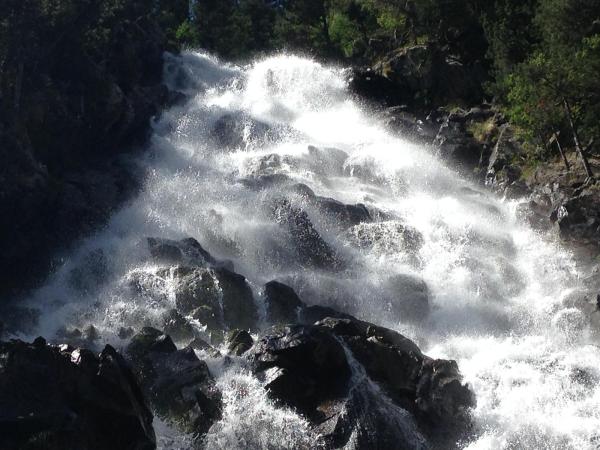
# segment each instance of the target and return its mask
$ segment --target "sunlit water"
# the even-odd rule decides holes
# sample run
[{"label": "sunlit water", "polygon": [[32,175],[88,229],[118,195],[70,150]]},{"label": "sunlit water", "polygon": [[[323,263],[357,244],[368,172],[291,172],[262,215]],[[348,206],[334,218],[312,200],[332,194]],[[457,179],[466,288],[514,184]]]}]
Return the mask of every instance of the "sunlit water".
[{"label": "sunlit water", "polygon": [[[249,278],[260,310],[262,284],[276,278],[293,286],[306,303],[330,305],[361,318],[399,331],[414,339],[431,356],[455,359],[478,399],[473,414],[476,427],[469,449],[585,449],[600,446],[600,353],[585,314],[566,300],[578,288],[578,275],[573,258],[548,239],[517,222],[514,203],[501,201],[448,169],[432,152],[386,130],[372,113],[348,93],[345,71],[293,56],[278,55],[241,67],[225,64],[206,54],[187,53],[179,58],[166,56],[166,80],[171,88],[188,94],[188,101],[165,112],[155,125],[150,149],[138,164],[147,176],[144,191],[114,216],[106,228],[86,240],[29,303],[43,309],[41,323],[30,335],[54,336],[59,327],[96,325],[104,341],[123,347],[117,333],[121,326],[160,325],[160,314],[174,305],[173,286],[152,276],[156,269],[149,260],[143,237],[158,236],[177,239],[192,236],[217,257],[232,260],[238,272]],[[307,423],[292,411],[276,408],[266,397],[260,382],[251,376],[241,359],[226,367],[221,359],[207,358],[225,398],[224,417],[205,438],[208,448],[315,448],[320,444]],[[306,210],[319,232],[348,264],[342,273],[324,273],[304,267],[294,260],[287,236],[268,213],[271,200],[283,194]],[[344,230],[297,195],[276,186],[256,191],[240,181],[245,178],[282,172],[320,195],[348,203],[364,203],[379,221]],[[388,304],[396,288],[389,281],[396,274],[418,275],[429,285],[431,310],[425,317],[399,313]],[[217,120],[229,112],[243,129],[243,139],[226,146],[211,133]],[[189,448],[189,439],[162,422],[156,425],[163,448]],[[422,246],[412,253],[407,247],[402,230],[409,226],[422,234]],[[126,281],[141,276],[151,288],[148,294],[132,295]],[[92,268],[97,249],[102,249],[108,271],[99,275]],[[372,245],[360,248],[353,244],[358,236],[369,236]],[[325,150],[318,157],[309,152],[308,144]]]}]

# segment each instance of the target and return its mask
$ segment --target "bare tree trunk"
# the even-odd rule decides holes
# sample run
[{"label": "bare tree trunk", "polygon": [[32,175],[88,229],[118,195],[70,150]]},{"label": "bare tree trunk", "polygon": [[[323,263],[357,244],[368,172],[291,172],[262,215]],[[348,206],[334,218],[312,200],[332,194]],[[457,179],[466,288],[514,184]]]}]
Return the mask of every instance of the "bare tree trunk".
[{"label": "bare tree trunk", "polygon": [[588,161],[581,146],[580,140],[577,129],[574,122],[571,108],[569,102],[563,97],[563,102],[569,123],[573,136],[574,141],[576,149],[580,157],[588,178],[593,179],[594,176]]},{"label": "bare tree trunk", "polygon": [[555,142],[559,152],[567,171],[570,171],[570,165],[563,150],[559,140],[558,138],[559,136],[557,132],[555,132],[552,137],[552,138]]}]

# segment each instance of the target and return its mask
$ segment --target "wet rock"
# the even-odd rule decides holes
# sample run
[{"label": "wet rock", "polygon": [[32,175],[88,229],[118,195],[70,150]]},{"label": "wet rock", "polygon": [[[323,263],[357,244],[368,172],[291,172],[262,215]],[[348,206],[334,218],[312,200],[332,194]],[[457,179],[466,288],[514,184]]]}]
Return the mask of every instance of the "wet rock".
[{"label": "wet rock", "polygon": [[291,204],[289,200],[285,199],[280,199],[274,202],[271,213],[274,220],[281,226],[288,231],[290,239],[296,251],[300,263],[309,267],[331,270],[336,270],[341,269],[343,264],[336,253],[330,246],[321,236],[315,228],[307,213],[301,209]]},{"label": "wet rock", "polygon": [[123,340],[128,339],[132,336],[133,336],[134,332],[133,328],[129,327],[120,327],[118,331],[118,337]]},{"label": "wet rock", "polygon": [[133,337],[127,349],[127,354],[133,363],[134,370],[157,415],[176,424],[182,431],[201,435],[205,434],[215,421],[220,420],[222,404],[221,396],[205,362],[198,359],[191,346],[178,351],[170,337],[155,329],[147,327]]},{"label": "wet rock", "polygon": [[419,231],[398,221],[384,221],[386,222],[367,223],[363,223],[356,225],[348,230],[344,235],[348,241],[360,249],[369,249],[378,253],[382,253],[390,255],[402,253],[415,256],[421,248],[424,242],[423,237]]},{"label": "wet rock", "polygon": [[421,279],[410,275],[402,274],[396,274],[387,281],[387,288],[391,295],[387,302],[388,307],[395,317],[416,320],[420,320],[426,317],[429,312],[429,290],[427,284]]},{"label": "wet rock", "polygon": [[209,356],[214,357],[218,357],[222,356],[220,352],[200,337],[195,337],[187,346],[195,350],[206,352]]},{"label": "wet rock", "polygon": [[229,270],[223,268],[215,270],[215,274],[218,280],[220,288],[222,292],[223,318],[225,325],[231,329],[236,328],[247,330],[252,330],[256,328],[258,317],[257,307],[250,287],[246,281],[245,277]]},{"label": "wet rock", "polygon": [[295,323],[298,319],[298,312],[305,305],[300,299],[292,288],[282,283],[275,281],[269,281],[264,288],[264,297],[266,306],[267,322],[274,324],[282,324]]},{"label": "wet rock", "polygon": [[321,148],[310,145],[308,147],[308,158],[311,167],[316,173],[320,173],[330,177],[343,175],[343,170],[344,164],[348,157],[348,154],[342,150],[331,147]]},{"label": "wet rock", "polygon": [[217,265],[216,259],[208,252],[193,238],[186,238],[178,241],[161,238],[154,238],[150,237],[146,239],[151,256],[157,261],[163,263],[174,264]]},{"label": "wet rock", "polygon": [[307,306],[301,309],[298,314],[298,323],[306,325],[310,325],[329,317],[338,318],[343,318],[352,319],[353,317],[347,314],[338,311],[332,308],[319,305],[314,305],[310,306]]},{"label": "wet rock", "polygon": [[562,239],[591,245],[596,247],[600,246],[600,189],[593,187],[562,202],[553,212],[551,218],[558,226],[559,234]]},{"label": "wet rock", "polygon": [[500,128],[500,133],[488,161],[486,177],[486,184],[493,186],[496,190],[503,191],[510,185],[518,180],[521,176],[521,168],[512,162],[520,156],[524,155],[524,151],[521,145],[515,137],[513,129],[507,123]]},{"label": "wet rock", "polygon": [[177,309],[180,313],[186,315],[190,314],[195,318],[211,328],[232,329],[232,328],[255,329],[258,318],[256,305],[250,288],[243,276],[224,268],[175,267],[160,272],[164,276],[171,276],[176,280],[175,299]]},{"label": "wet rock", "polygon": [[310,199],[312,203],[316,205],[319,210],[333,220],[338,227],[345,229],[364,222],[373,222],[369,210],[362,204],[348,205],[331,198],[330,198],[316,196]]},{"label": "wet rock", "polygon": [[279,330],[271,330],[256,343],[249,356],[257,373],[264,373],[267,380],[266,388],[271,396],[284,404],[297,408],[300,412],[309,417],[319,416],[318,408],[319,404],[343,397],[346,384],[350,377],[350,369],[342,346],[331,334],[317,327],[294,325]]},{"label": "wet rock", "polygon": [[[217,277],[212,269],[185,267],[176,267],[172,269],[168,269],[161,273],[166,277],[171,276],[176,280],[175,297],[175,301],[177,309],[180,313],[186,315],[200,307],[204,307],[216,313],[221,309],[221,290],[219,286]],[[223,314],[217,314],[219,316]]]},{"label": "wet rock", "polygon": [[78,328],[67,328],[63,326],[56,331],[56,338],[60,341],[64,342],[74,347],[94,347],[95,343],[100,337],[98,330],[93,325],[89,325],[82,331]]},{"label": "wet rock", "polygon": [[351,318],[333,318],[329,317],[313,325],[298,325],[269,329],[248,354],[254,371],[265,378],[267,391],[277,401],[295,408],[313,424],[330,448],[341,448],[347,445],[351,438],[363,448],[428,448],[426,438],[438,444],[446,439],[446,445],[455,439],[457,430],[463,431],[468,423],[468,409],[474,405],[473,395],[467,386],[462,385],[456,362],[427,358],[413,342],[396,332]]},{"label": "wet rock", "polygon": [[268,125],[242,113],[230,113],[222,116],[215,122],[211,130],[211,135],[222,148],[227,150],[231,150],[245,147],[246,144],[253,142],[262,144],[266,144],[273,141],[278,135],[277,131]]},{"label": "wet rock", "polygon": [[115,448],[154,449],[156,445],[151,413],[130,369],[119,353],[107,345],[99,356],[85,349],[49,345],[41,338],[37,338],[32,345],[21,341],[0,342],[0,399],[2,409],[0,416],[0,447],[8,449],[27,448],[41,448],[50,450],[77,449],[85,450]]},{"label": "wet rock", "polygon": [[254,342],[252,337],[247,331],[243,330],[234,330],[229,333],[228,340],[228,347],[229,353],[238,356],[240,356],[249,350],[252,346]]},{"label": "wet rock", "polygon": [[244,186],[251,190],[258,191],[276,186],[279,186],[291,183],[291,178],[287,175],[278,173],[278,174],[265,175],[261,175],[252,177],[248,177],[241,180],[240,181]]},{"label": "wet rock", "polygon": [[428,144],[433,143],[439,129],[439,124],[427,119],[421,119],[407,111],[407,107],[404,105],[387,108],[383,111],[383,121],[386,126],[399,133],[404,137],[408,137],[421,143]]},{"label": "wet rock", "polygon": [[193,340],[196,334],[194,327],[190,324],[188,320],[179,313],[175,308],[166,313],[163,319],[163,326],[164,332],[178,342],[189,342]]},{"label": "wet rock", "polygon": [[356,320],[328,318],[316,324],[329,328],[346,342],[355,357],[362,365],[370,377],[381,384],[399,404],[416,414],[418,419],[441,429],[454,426],[468,421],[468,409],[475,404],[472,392],[465,386],[461,384],[461,378],[455,361],[435,360],[423,355],[416,344],[400,334],[388,329]]},{"label": "wet rock", "polygon": [[467,130],[467,120],[464,114],[460,113],[453,113],[448,115],[442,124],[433,143],[439,156],[450,162],[466,172],[471,172],[482,164],[484,157],[484,147],[474,139],[473,135]]}]

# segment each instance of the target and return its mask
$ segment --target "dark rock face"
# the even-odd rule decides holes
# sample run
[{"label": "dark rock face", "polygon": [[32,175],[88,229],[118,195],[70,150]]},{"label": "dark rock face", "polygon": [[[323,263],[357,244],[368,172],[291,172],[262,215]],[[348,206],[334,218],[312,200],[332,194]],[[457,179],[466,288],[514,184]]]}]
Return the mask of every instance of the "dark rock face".
[{"label": "dark rock face", "polygon": [[[319,416],[318,406],[322,403],[342,398],[351,373],[342,345],[330,334],[318,327],[294,325],[280,330],[273,330],[258,341],[250,356],[257,373],[265,372],[268,382],[266,388],[273,397],[283,403],[294,407],[307,416],[315,418]],[[324,414],[320,419],[325,419]]]},{"label": "dark rock face", "polygon": [[[167,41],[159,26],[137,8],[115,7],[121,23],[137,20],[135,28],[112,27],[103,49],[94,50],[104,55],[101,63],[88,53],[90,44],[81,34],[72,39],[64,39],[59,25],[53,24],[49,29],[31,26],[31,38],[39,42],[40,46],[28,54],[18,101],[3,97],[0,111],[0,243],[4,250],[0,256],[0,297],[6,298],[42,280],[51,264],[52,256],[107,220],[113,210],[129,198],[139,187],[135,170],[127,161],[129,153],[147,138],[150,118],[158,113],[169,101],[168,89],[161,83],[164,51],[167,47]],[[77,28],[76,33],[97,33],[100,28],[93,29],[99,22],[99,10],[89,11],[89,21]],[[14,48],[11,53],[16,56],[21,53]],[[56,34],[44,37],[52,29]],[[14,60],[7,65],[18,64]]]},{"label": "dark rock face", "polygon": [[479,166],[484,156],[482,153],[484,149],[473,137],[466,127],[466,116],[459,114],[450,114],[443,122],[434,141],[434,145],[437,149],[439,155],[465,171]]},{"label": "dark rock face", "polygon": [[495,189],[499,190],[506,189],[521,177],[521,170],[517,165],[512,164],[512,160],[524,154],[521,144],[516,139],[512,130],[508,124],[501,127],[499,137],[489,158],[486,177],[486,183],[493,185]]},{"label": "dark rock face", "polygon": [[272,216],[277,223],[289,232],[291,241],[295,248],[300,263],[305,266],[329,270],[333,270],[340,269],[343,264],[336,253],[326,241],[321,236],[314,226],[307,213],[301,209],[291,204],[289,200],[285,199],[280,199],[275,201],[272,209]]},{"label": "dark rock face", "polygon": [[252,337],[247,331],[243,330],[233,330],[230,334],[228,340],[228,349],[230,353],[235,355],[240,356],[250,349],[254,342]]},{"label": "dark rock face", "polygon": [[258,318],[257,309],[251,289],[243,276],[224,268],[183,267],[179,266],[169,269],[163,269],[160,274],[165,277],[173,275],[177,284],[175,295],[177,310],[180,314],[193,316],[212,330],[219,329],[255,329]]},{"label": "dark rock face", "polygon": [[482,101],[483,97],[482,85],[485,80],[485,72],[478,62],[465,63],[433,45],[416,45],[399,49],[388,54],[379,61],[370,69],[356,70],[353,76],[351,86],[356,93],[389,105],[407,104],[417,108],[422,108],[426,106],[446,104],[453,101],[458,101],[474,104]]},{"label": "dark rock face", "polygon": [[427,316],[429,309],[429,290],[427,285],[422,279],[408,275],[402,274],[396,274],[387,281],[388,288],[390,292],[390,297],[388,300],[388,308],[398,317],[403,317],[415,320],[420,320]]},{"label": "dark rock face", "polygon": [[151,255],[156,261],[171,264],[186,264],[209,265],[213,265],[217,264],[216,259],[198,243],[195,239],[190,237],[177,241],[159,238],[147,238],[148,247]]},{"label": "dark rock face", "polygon": [[118,352],[108,345],[98,357],[88,350],[62,346],[49,346],[41,337],[32,344],[16,341],[0,343],[0,447],[8,449],[26,448],[31,449],[105,449],[109,448],[154,449],[156,445],[152,422],[152,414],[146,405],[141,392],[130,369]]},{"label": "dark rock face", "polygon": [[170,337],[155,329],[147,327],[133,337],[127,349],[127,354],[141,383],[142,388],[158,415],[177,424],[184,431],[201,435],[207,432],[211,425],[221,417],[221,396],[205,363],[197,358],[192,348],[178,350]]},{"label": "dark rock face", "polygon": [[211,135],[222,148],[228,150],[244,147],[247,141],[258,142],[264,145],[274,140],[277,136],[277,131],[266,124],[241,113],[233,114],[225,114],[215,122],[211,131]]},{"label": "dark rock face", "polygon": [[578,241],[582,244],[590,244],[597,247],[600,246],[600,194],[597,188],[591,189],[568,199],[555,209],[550,218],[558,224],[559,234],[564,240]]},{"label": "dark rock face", "polygon": [[274,281],[269,281],[264,288],[264,296],[266,305],[268,322],[274,324],[284,324],[297,322],[298,317],[298,312],[304,305],[293,289],[285,284]]},{"label": "dark rock face", "polygon": [[265,377],[269,394],[279,402],[295,408],[314,424],[330,448],[340,448],[347,444],[352,435],[360,448],[428,448],[427,440],[440,444],[446,439],[452,440],[468,426],[468,409],[474,405],[474,397],[468,387],[463,385],[455,362],[427,358],[412,341],[393,331],[351,318],[327,318],[313,325],[297,325],[271,329],[257,342],[248,355],[255,373]]}]

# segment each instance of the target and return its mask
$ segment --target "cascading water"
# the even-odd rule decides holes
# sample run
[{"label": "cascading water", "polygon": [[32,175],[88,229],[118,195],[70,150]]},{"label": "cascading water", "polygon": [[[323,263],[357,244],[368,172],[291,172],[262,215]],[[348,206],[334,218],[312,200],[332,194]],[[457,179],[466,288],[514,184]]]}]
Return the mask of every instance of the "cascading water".
[{"label": "cascading water", "polygon": [[[596,337],[583,312],[568,301],[580,283],[573,258],[556,244],[517,221],[514,202],[503,201],[462,179],[427,150],[387,131],[371,113],[348,94],[344,71],[295,56],[278,55],[241,67],[225,64],[204,53],[186,53],[179,57],[166,56],[166,78],[170,88],[187,94],[186,103],[166,111],[155,124],[150,150],[138,163],[147,176],[144,190],[128,205],[116,213],[106,228],[88,239],[27,303],[44,310],[38,326],[27,334],[53,337],[61,327],[96,326],[103,340],[121,348],[125,342],[118,337],[120,327],[160,326],[159,317],[174,304],[172,284],[154,275],[158,269],[148,260],[144,237],[153,236],[175,239],[193,236],[214,255],[234,262],[236,271],[248,277],[261,310],[260,286],[275,278],[292,286],[306,303],[326,305],[398,331],[415,340],[427,355],[455,359],[477,398],[474,437],[465,445],[471,449],[597,448],[600,443],[600,349],[595,345]],[[231,365],[205,355],[226,402],[223,417],[206,436],[207,448],[315,448],[320,444],[305,421],[291,410],[274,407],[240,358]],[[273,203],[285,196],[288,206],[304,210],[341,265],[337,271],[323,270],[293,252],[295,235],[286,232],[272,210]],[[317,195],[349,204],[364,203],[374,221],[344,226],[307,199],[306,186]],[[188,440],[163,423],[157,427],[163,448],[188,448]],[[393,301],[407,284],[418,287],[429,303],[418,296],[399,304]],[[133,279],[145,286],[134,295],[128,287]]]}]

